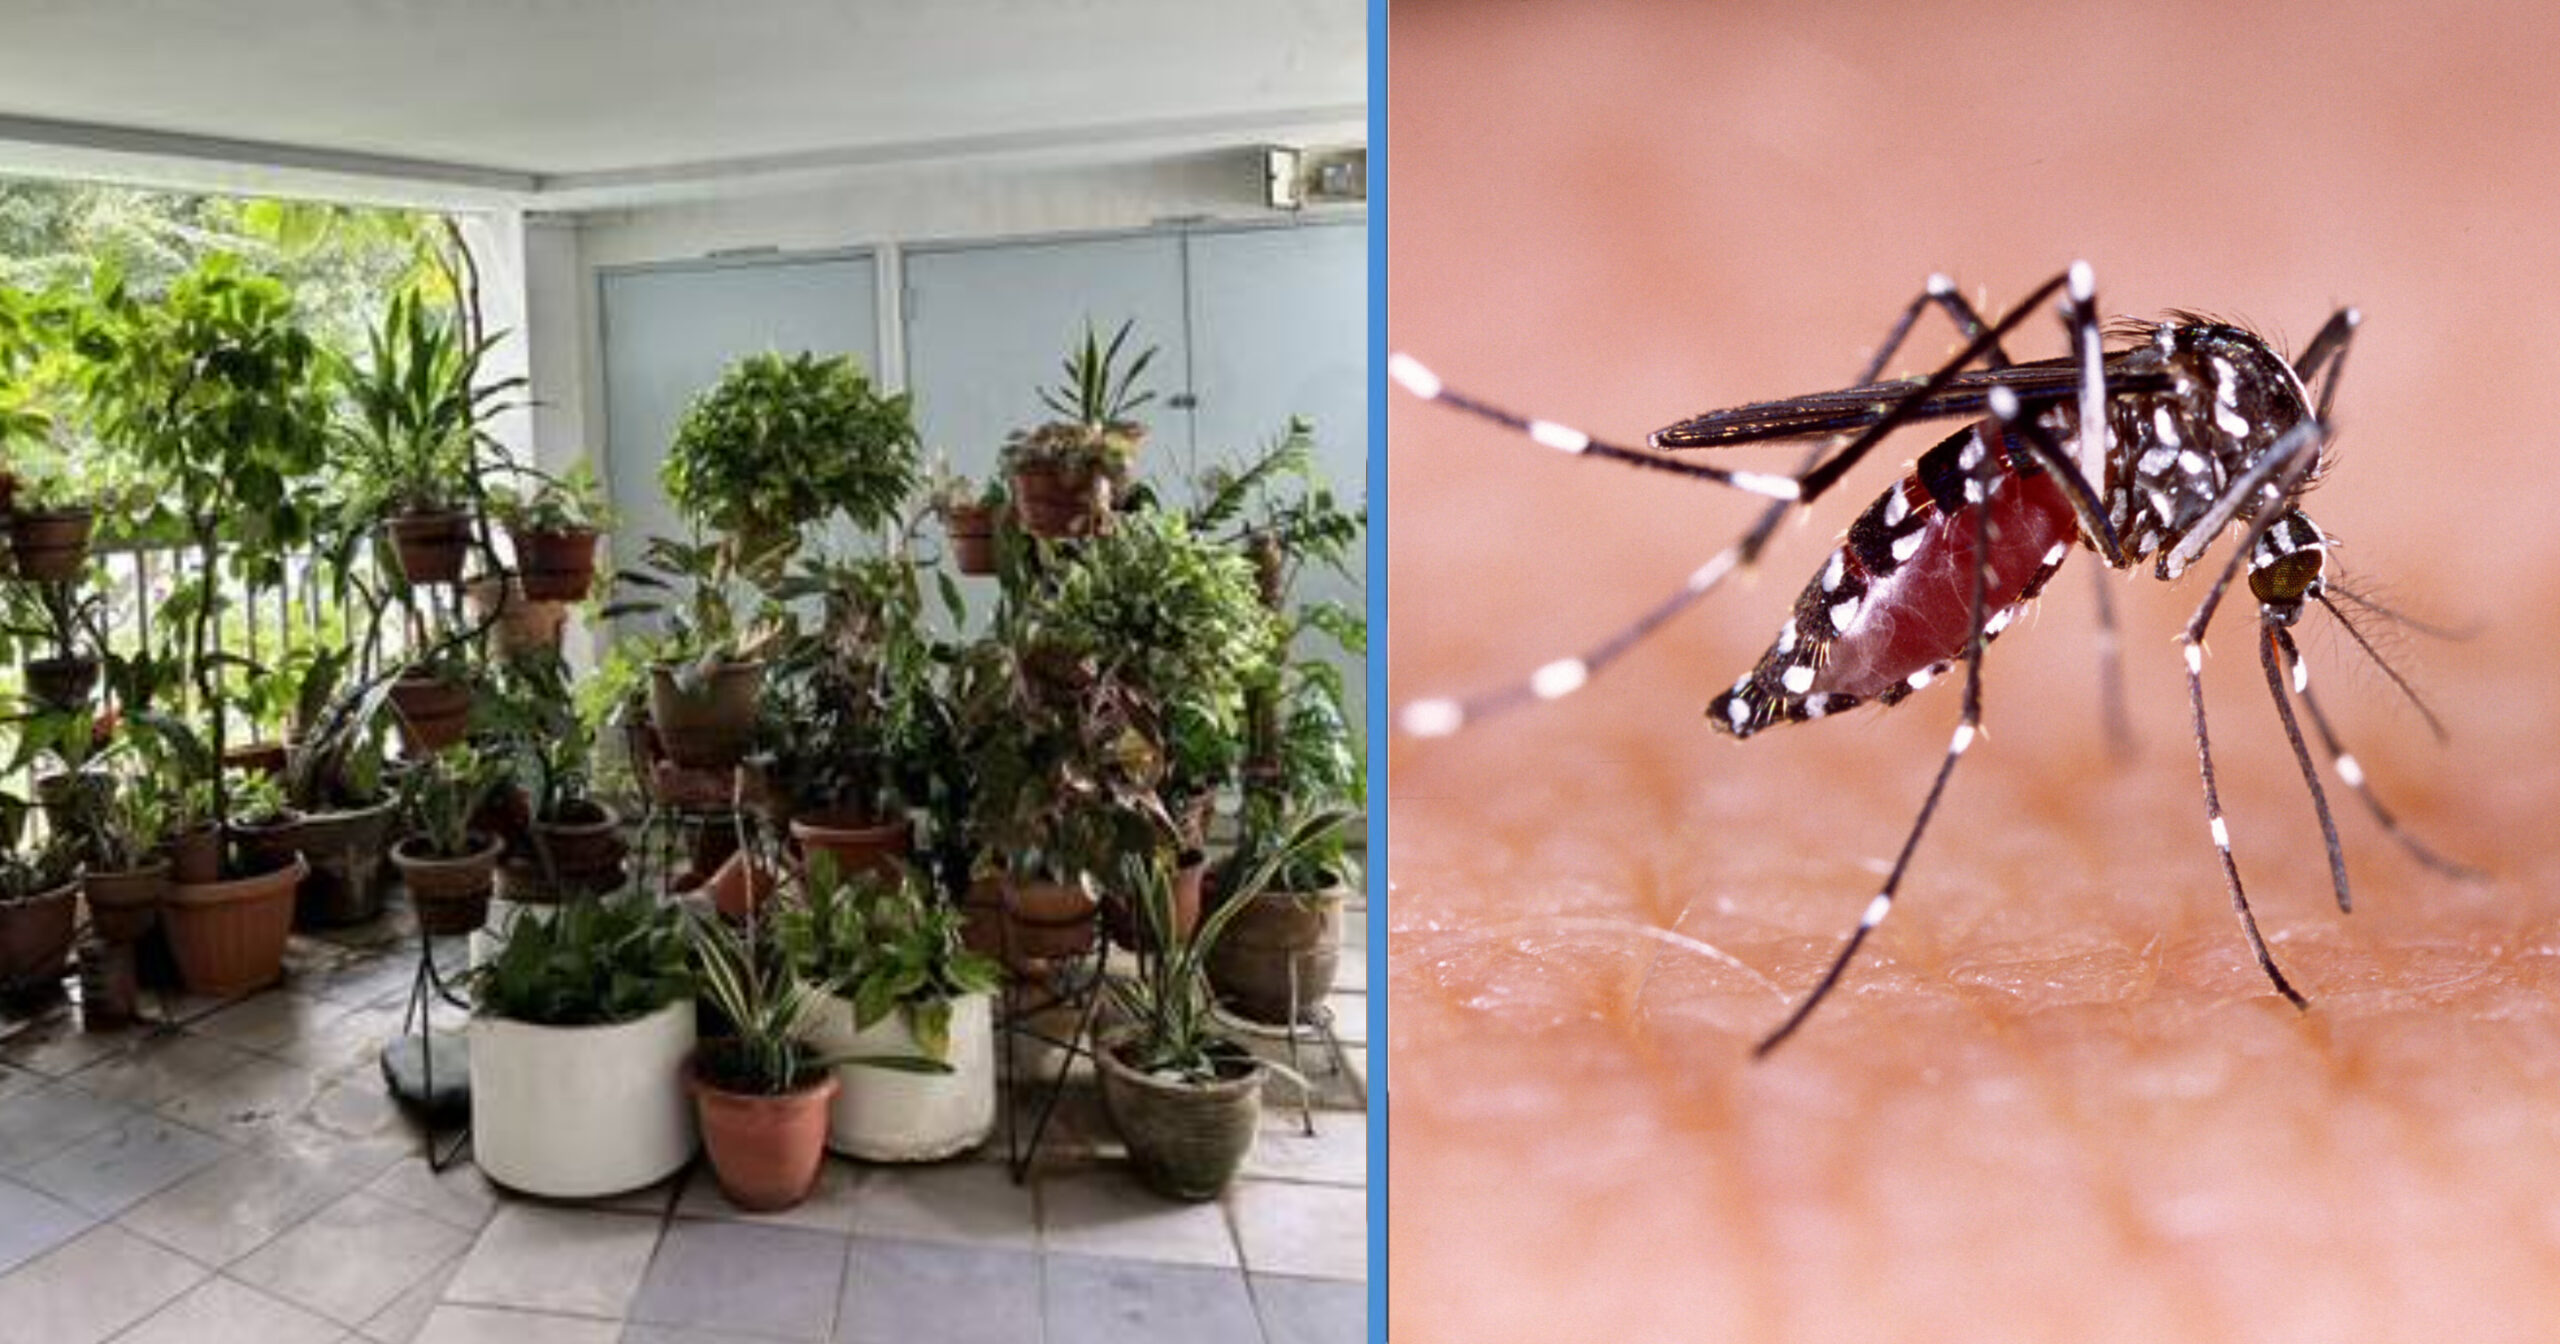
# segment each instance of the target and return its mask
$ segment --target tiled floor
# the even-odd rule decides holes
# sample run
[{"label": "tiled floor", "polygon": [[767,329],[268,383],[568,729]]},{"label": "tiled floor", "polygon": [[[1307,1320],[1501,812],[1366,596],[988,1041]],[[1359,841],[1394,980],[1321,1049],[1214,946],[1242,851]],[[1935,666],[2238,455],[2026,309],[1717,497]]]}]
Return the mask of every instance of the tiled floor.
[{"label": "tiled floor", "polygon": [[835,1341],[851,1344],[1344,1343],[1365,1339],[1365,999],[1357,909],[1335,1010],[1353,1071],[1329,1074],[1310,1057],[1321,1099],[1312,1138],[1301,1131],[1296,1103],[1267,1105],[1263,1133],[1244,1175],[1219,1204],[1181,1205],[1149,1195],[1123,1166],[1088,1085],[1069,1090],[1030,1181],[1009,1180],[1002,1135],[973,1157],[916,1168],[830,1162],[817,1195],[786,1214],[750,1217],[729,1207],[700,1164],[664,1186],[588,1206],[528,1200],[498,1192],[469,1165],[431,1174],[414,1125],[385,1095],[374,1056],[398,1025],[416,955],[397,915],[355,934],[295,939],[286,985],[239,1003],[169,999],[152,1025],[89,1033],[68,1006],[0,1019],[0,1344],[394,1344]]}]

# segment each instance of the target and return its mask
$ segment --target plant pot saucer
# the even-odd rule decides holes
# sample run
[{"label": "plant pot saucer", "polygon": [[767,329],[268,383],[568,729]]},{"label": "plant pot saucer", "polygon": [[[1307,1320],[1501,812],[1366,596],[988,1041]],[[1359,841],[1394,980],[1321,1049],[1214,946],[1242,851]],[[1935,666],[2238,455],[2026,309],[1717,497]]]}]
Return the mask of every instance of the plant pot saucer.
[{"label": "plant pot saucer", "polygon": [[379,1064],[386,1083],[393,1097],[431,1126],[458,1124],[470,1118],[471,1098],[468,1036],[461,1032],[439,1031],[421,1035],[401,1035],[388,1042],[379,1054]]}]

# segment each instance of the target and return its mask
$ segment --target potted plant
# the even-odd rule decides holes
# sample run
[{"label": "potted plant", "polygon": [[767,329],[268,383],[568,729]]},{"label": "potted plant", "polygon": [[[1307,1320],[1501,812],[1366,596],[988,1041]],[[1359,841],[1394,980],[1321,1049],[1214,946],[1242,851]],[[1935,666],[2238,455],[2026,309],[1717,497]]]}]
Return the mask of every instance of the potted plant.
[{"label": "potted plant", "polygon": [[22,798],[0,794],[0,884],[0,996],[12,997],[56,988],[66,971],[75,936],[79,886],[73,849],[64,835],[32,833],[28,806]]},{"label": "potted plant", "polygon": [[172,868],[165,846],[181,811],[173,780],[140,752],[128,750],[117,755],[117,779],[86,838],[86,854],[81,881],[92,925],[100,938],[112,943],[129,943],[144,937],[154,926],[173,885]]},{"label": "potted plant", "polygon": [[896,518],[916,483],[919,442],[908,397],[878,389],[849,355],[824,359],[805,351],[795,356],[767,353],[746,357],[727,369],[718,383],[691,403],[680,422],[661,473],[668,496],[686,515],[725,535],[731,570],[760,578],[778,574],[809,525],[840,512],[857,529],[873,529]]},{"label": "potted plant", "polygon": [[772,920],[773,936],[792,972],[819,989],[825,1001],[807,1025],[806,1040],[822,1055],[848,1061],[837,1068],[842,1087],[832,1106],[827,1145],[848,1156],[871,1161],[939,1160],[978,1145],[991,1130],[997,1112],[992,1003],[999,983],[998,964],[963,947],[961,914],[916,873],[847,872],[822,853],[810,860],[803,902],[780,904]]},{"label": "potted plant", "polygon": [[813,626],[780,642],[771,667],[751,763],[770,806],[803,853],[828,852],[846,870],[869,866],[893,877],[912,850],[913,830],[908,811],[907,767],[932,749],[937,652],[921,631],[922,598],[915,565],[902,553],[850,560],[812,562],[773,590],[778,604],[815,602],[820,610]]},{"label": "potted plant", "polygon": [[379,875],[398,801],[386,778],[389,685],[382,680],[334,684],[335,671],[344,667],[344,652],[334,652],[304,686],[304,708],[294,715],[298,726],[282,778],[288,800],[302,816],[296,842],[311,869],[300,894],[297,916],[301,921],[326,928],[357,923],[373,918],[383,906]]},{"label": "potted plant", "polygon": [[492,1180],[512,1189],[547,1198],[593,1198],[651,1185],[679,1171],[694,1155],[696,1126],[681,1078],[697,1041],[688,946],[678,912],[643,898],[608,898],[564,904],[545,917],[518,919],[500,949],[473,974],[474,1015],[469,1029],[475,1162]]},{"label": "potted plant", "polygon": [[49,410],[27,427],[39,429],[11,459],[13,488],[8,519],[8,543],[16,575],[36,583],[66,583],[80,578],[87,561],[98,515],[91,499],[75,476],[74,464],[54,436],[63,432],[60,423]]},{"label": "potted plant", "polygon": [[501,489],[492,496],[492,510],[508,532],[523,596],[536,602],[578,602],[589,596],[596,567],[596,551],[601,532],[610,525],[610,515],[591,467],[582,459],[557,477],[526,472],[532,483],[529,488]]},{"label": "potted plant", "polygon": [[396,712],[405,748],[412,755],[429,755],[461,741],[469,729],[478,673],[462,644],[449,640],[434,645],[403,667],[390,684],[388,695]]},{"label": "potted plant", "polygon": [[414,288],[394,295],[378,328],[369,335],[369,359],[341,371],[345,410],[339,429],[346,509],[351,517],[379,518],[392,543],[401,571],[411,584],[458,583],[472,538],[470,504],[477,488],[474,455],[484,421],[499,409],[500,399],[526,385],[520,377],[481,384],[479,368],[499,337],[474,337],[459,319],[436,312]]},{"label": "potted plant", "polygon": [[1105,344],[1088,322],[1082,342],[1064,359],[1065,384],[1040,391],[1041,402],[1058,418],[1012,434],[1004,447],[1000,462],[1010,481],[1014,516],[1024,531],[1046,537],[1087,535],[1099,529],[1109,515],[1114,491],[1126,483],[1144,439],[1145,427],[1129,417],[1154,399],[1153,391],[1140,390],[1139,382],[1158,350],[1151,345],[1121,363],[1134,323],[1125,320]]},{"label": "potted plant", "polygon": [[402,781],[402,811],[412,829],[391,849],[391,858],[411,896],[421,930],[432,937],[468,934],[485,922],[502,841],[473,827],[474,818],[506,778],[506,760],[457,743],[412,762]]},{"label": "potted plant", "polygon": [[942,519],[954,567],[960,574],[985,576],[997,573],[997,531],[1000,517],[1006,507],[1007,497],[1002,481],[991,479],[983,488],[945,469],[938,469],[930,497],[933,510]]},{"label": "potted plant", "polygon": [[660,659],[652,664],[649,703],[655,737],[666,756],[679,768],[726,773],[743,757],[753,731],[765,670],[762,654],[779,632],[777,627],[743,625],[736,612],[728,547],[653,537],[647,548],[648,569],[623,576],[626,582],[665,592],[681,581],[686,589],[681,608],[653,599],[639,599],[610,606],[604,614],[653,613],[666,617],[668,628],[655,645]]},{"label": "potted plant", "polygon": [[1174,925],[1172,870],[1160,856],[1125,854],[1118,884],[1132,893],[1152,938],[1138,954],[1136,974],[1108,982],[1121,1022],[1101,1040],[1095,1056],[1104,1107],[1127,1146],[1132,1165],[1146,1185],[1169,1197],[1191,1200],[1216,1199],[1240,1168],[1258,1130],[1264,1074],[1282,1067],[1262,1060],[1223,1032],[1204,967],[1232,920],[1308,840],[1304,830],[1291,836],[1241,877],[1234,900],[1211,912],[1187,936]]},{"label": "potted plant", "polygon": [[592,792],[595,728],[577,703],[566,664],[555,652],[512,659],[500,672],[500,693],[495,699],[498,734],[510,759],[512,778],[528,800],[525,850],[506,859],[509,899],[552,899],[603,892],[620,885],[625,849],[619,812]]},{"label": "potted plant", "polygon": [[707,918],[692,923],[701,990],[731,1034],[701,1042],[686,1077],[713,1170],[724,1195],[740,1209],[765,1213],[795,1206],[813,1189],[824,1156],[832,1103],[842,1087],[836,1072],[804,1040],[826,1000],[759,946],[753,932]]}]

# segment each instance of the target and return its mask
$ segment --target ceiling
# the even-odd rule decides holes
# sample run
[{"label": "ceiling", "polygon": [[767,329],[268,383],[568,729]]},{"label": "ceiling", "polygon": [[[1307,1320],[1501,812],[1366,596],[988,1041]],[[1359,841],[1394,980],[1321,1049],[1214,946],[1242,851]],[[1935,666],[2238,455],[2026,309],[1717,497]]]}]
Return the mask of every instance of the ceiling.
[{"label": "ceiling", "polygon": [[270,189],[352,183],[390,192],[573,206],[696,193],[762,175],[801,176],[887,164],[983,157],[1169,153],[1271,140],[1361,139],[1365,112],[1365,0],[1275,0],[1247,5],[1158,0],[384,0],[0,0],[0,46],[9,53],[0,92],[0,170],[190,179],[216,186],[245,172]]}]

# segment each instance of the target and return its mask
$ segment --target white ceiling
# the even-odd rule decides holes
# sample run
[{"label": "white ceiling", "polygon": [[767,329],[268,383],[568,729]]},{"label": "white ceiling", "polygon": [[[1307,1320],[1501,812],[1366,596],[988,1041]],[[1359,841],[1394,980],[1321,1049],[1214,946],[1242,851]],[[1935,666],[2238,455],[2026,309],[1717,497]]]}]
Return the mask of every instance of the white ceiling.
[{"label": "white ceiling", "polygon": [[1366,94],[1365,0],[345,0],[0,0],[0,170],[214,176],[235,172],[422,185],[448,193],[575,205],[670,194],[745,177],[992,155],[1175,152],[1268,139],[1359,138]]}]

